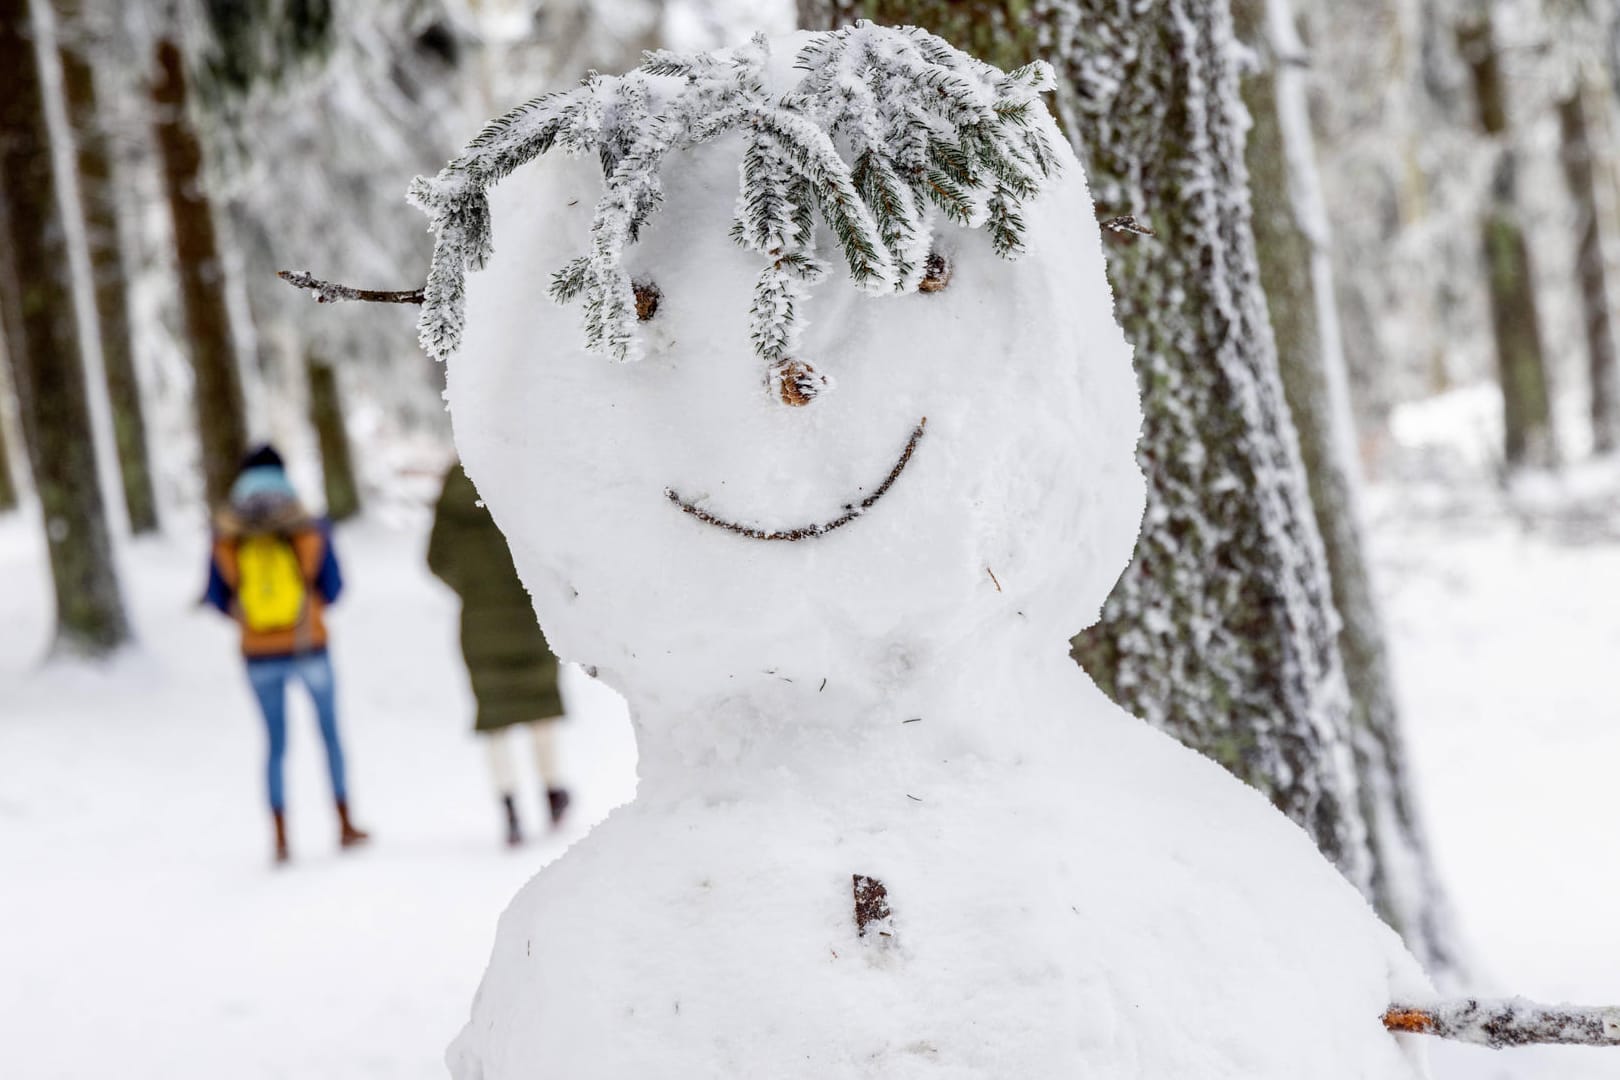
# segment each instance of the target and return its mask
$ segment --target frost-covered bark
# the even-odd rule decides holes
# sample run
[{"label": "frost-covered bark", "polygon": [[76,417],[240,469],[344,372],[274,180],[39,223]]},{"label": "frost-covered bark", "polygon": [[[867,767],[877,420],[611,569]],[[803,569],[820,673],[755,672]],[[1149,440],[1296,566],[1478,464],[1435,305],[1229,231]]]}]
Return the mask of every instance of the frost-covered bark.
[{"label": "frost-covered bark", "polygon": [[1340,616],[1338,644],[1350,698],[1350,717],[1362,815],[1373,853],[1369,894],[1379,912],[1435,971],[1454,966],[1457,958],[1446,911],[1415,807],[1381,624],[1364,555],[1352,470],[1354,442],[1347,408],[1327,224],[1306,111],[1301,56],[1287,0],[1233,0],[1234,26],[1252,61],[1243,81],[1243,97],[1252,119],[1245,155],[1253,191],[1271,194],[1256,200],[1253,223],[1260,275],[1275,339],[1284,391],[1297,431],[1315,516],[1330,570],[1333,603]]},{"label": "frost-covered bark", "polygon": [[110,652],[129,637],[107,529],[94,452],[94,439],[75,315],[65,225],[54,182],[40,58],[35,52],[27,0],[0,0],[0,192],[4,192],[2,256],[7,262],[7,348],[25,412],[25,436],[45,530],[56,603],[57,622],[53,649],[96,655]]},{"label": "frost-covered bark", "polygon": [[1487,0],[1457,25],[1458,47],[1471,72],[1479,126],[1485,135],[1499,142],[1491,185],[1491,195],[1481,223],[1482,251],[1489,288],[1503,406],[1505,462],[1510,466],[1552,464],[1557,455],[1552,423],[1552,403],[1532,266],[1518,206],[1517,179],[1518,161],[1511,139],[1511,121],[1494,28],[1494,0]]},{"label": "frost-covered bark", "polygon": [[73,134],[81,205],[92,280],[93,298],[122,488],[131,531],[137,534],[153,531],[158,523],[140,383],[136,371],[129,292],[119,226],[119,186],[97,97],[93,52],[97,33],[96,14],[85,0],[52,0],[59,17],[59,38],[64,97]]},{"label": "frost-covered bark", "polygon": [[1139,456],[1149,480],[1148,510],[1135,558],[1107,603],[1102,623],[1076,638],[1075,655],[1105,690],[1125,707],[1220,761],[1301,824],[1359,888],[1370,889],[1371,861],[1359,805],[1346,696],[1323,548],[1312,515],[1293,425],[1287,413],[1255,262],[1231,21],[1225,0],[1163,0],[1126,7],[1106,0],[945,3],[896,0],[830,3],[800,0],[801,19],[811,27],[853,17],[920,23],[1005,68],[1042,56],[1057,67],[1059,116],[1085,165],[1100,218],[1133,215],[1156,233],[1115,247],[1110,269],[1119,319],[1134,347],[1146,418]]},{"label": "frost-covered bark", "polygon": [[1571,92],[1559,105],[1562,159],[1577,214],[1576,275],[1579,287],[1586,341],[1594,449],[1603,452],[1614,450],[1620,437],[1620,375],[1612,307],[1616,295],[1611,289],[1603,241],[1603,164],[1597,153],[1602,137],[1593,129],[1595,120],[1589,98],[1601,102],[1600,109],[1608,106],[1601,87],[1594,87],[1586,77],[1579,75]]},{"label": "frost-covered bark", "polygon": [[180,294],[188,348],[195,376],[194,397],[206,497],[211,506],[224,502],[248,437],[244,396],[226,297],[226,274],[203,165],[202,147],[188,110],[188,78],[181,48],[173,36],[161,36],[154,45],[151,91],[155,128],[173,229]]},{"label": "frost-covered bark", "polygon": [[1596,1046],[1620,1046],[1620,1008],[1608,1007],[1549,1006],[1519,998],[1496,1000],[1465,999],[1428,1005],[1394,1005],[1384,1014],[1384,1023],[1388,1030],[1422,1034],[1495,1048],[1541,1044]]}]

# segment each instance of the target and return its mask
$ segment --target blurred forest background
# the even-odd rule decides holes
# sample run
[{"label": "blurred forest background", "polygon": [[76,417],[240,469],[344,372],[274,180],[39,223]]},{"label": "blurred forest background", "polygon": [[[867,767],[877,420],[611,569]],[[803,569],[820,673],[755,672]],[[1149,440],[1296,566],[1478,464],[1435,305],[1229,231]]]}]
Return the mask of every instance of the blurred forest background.
[{"label": "blurred forest background", "polygon": [[[1442,979],[1472,987],[1494,960],[1475,940],[1530,909],[1478,900],[1536,872],[1519,863],[1489,877],[1495,847],[1573,861],[1599,835],[1613,768],[1591,766],[1620,720],[1603,674],[1620,636],[1620,299],[1620,4],[1583,0],[782,0],[0,0],[0,624],[0,740],[15,707],[41,731],[62,698],[59,672],[150,667],[187,596],[145,615],[141,579],[179,581],[177,552],[197,552],[246,445],[273,439],[309,501],[350,526],[339,537],[416,555],[426,507],[453,455],[439,369],[417,349],[411,306],[317,307],[274,274],[292,268],[359,286],[399,290],[420,285],[433,240],[403,194],[413,175],[434,173],[488,117],[594,70],[623,71],[648,48],[702,49],[860,18],[920,24],[1006,69],[1044,56],[1060,76],[1053,107],[1089,173],[1122,322],[1135,346],[1148,416],[1141,455],[1152,493],[1140,549],[1098,627],[1074,639],[1074,656],[1127,708],[1220,760],[1297,820]],[[1599,910],[1615,879],[1563,878],[1548,860],[1549,889]],[[1522,809],[1572,783],[1560,842]],[[1524,952],[1580,948],[1555,936],[1518,939]],[[19,759],[0,754],[0,797]]]}]

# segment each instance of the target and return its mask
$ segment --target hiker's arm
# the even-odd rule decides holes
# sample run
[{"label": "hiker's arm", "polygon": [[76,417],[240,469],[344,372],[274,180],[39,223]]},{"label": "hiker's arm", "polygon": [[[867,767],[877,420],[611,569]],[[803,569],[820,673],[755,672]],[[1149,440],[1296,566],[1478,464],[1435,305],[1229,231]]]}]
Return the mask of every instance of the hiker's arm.
[{"label": "hiker's arm", "polygon": [[219,564],[217,555],[211,555],[209,565],[205,601],[225,615],[231,615],[232,591],[226,580]]},{"label": "hiker's arm", "polygon": [[337,600],[343,589],[343,580],[339,563],[336,555],[329,524],[323,523],[322,533],[323,547],[322,560],[314,582],[315,587],[324,601],[329,604]]}]

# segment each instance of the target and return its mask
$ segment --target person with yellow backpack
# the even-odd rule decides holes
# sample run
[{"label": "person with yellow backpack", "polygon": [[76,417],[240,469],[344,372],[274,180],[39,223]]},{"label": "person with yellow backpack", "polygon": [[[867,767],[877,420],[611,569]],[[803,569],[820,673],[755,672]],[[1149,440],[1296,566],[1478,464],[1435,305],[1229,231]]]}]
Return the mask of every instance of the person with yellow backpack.
[{"label": "person with yellow backpack", "polygon": [[261,709],[267,731],[267,789],[274,829],[274,857],[278,864],[290,859],[285,820],[286,684],[295,679],[305,686],[314,704],[325,749],[338,820],[340,847],[347,849],[367,841],[368,834],[354,825],[349,814],[344,757],[337,724],[334,677],[328,653],[323,609],[337,599],[343,584],[327,521],[311,517],[302,506],[286,474],[282,458],[274,448],[265,444],[245,456],[225,507],[216,514],[206,600],[238,623],[249,682]]}]

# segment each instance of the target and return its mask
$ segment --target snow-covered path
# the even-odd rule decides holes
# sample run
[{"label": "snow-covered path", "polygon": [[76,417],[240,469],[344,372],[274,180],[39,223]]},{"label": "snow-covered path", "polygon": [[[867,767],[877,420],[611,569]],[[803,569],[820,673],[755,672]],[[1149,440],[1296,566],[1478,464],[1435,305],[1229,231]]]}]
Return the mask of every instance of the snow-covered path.
[{"label": "snow-covered path", "polygon": [[[566,685],[578,709],[561,748],[579,800],[573,825],[562,836],[512,851],[502,848],[482,754],[470,731],[470,700],[456,649],[455,600],[420,568],[422,530],[363,525],[338,536],[350,590],[333,614],[334,651],[356,814],[377,840],[365,851],[339,857],[313,720],[295,692],[289,782],[295,865],[275,871],[260,796],[261,733],[227,623],[193,603],[201,584],[199,547],[168,540],[134,545],[126,576],[143,645],[105,673],[72,663],[39,667],[47,603],[33,528],[14,517],[0,521],[0,855],[0,1075],[35,1080],[257,1078],[442,1078],[442,1050],[465,1016],[493,935],[495,917],[524,880],[633,789],[633,750],[621,702],[582,674]],[[524,805],[536,823],[539,800],[531,790]]]},{"label": "snow-covered path", "polygon": [[[334,641],[358,813],[378,837],[372,850],[336,856],[312,722],[298,701],[291,775],[296,866],[273,871],[259,798],[259,731],[226,624],[191,602],[201,584],[198,545],[173,539],[134,545],[125,574],[144,645],[104,673],[76,665],[40,666],[47,598],[33,522],[0,516],[0,1062],[0,1077],[144,1080],[442,1078],[441,1051],[465,1015],[501,908],[530,873],[632,789],[633,753],[621,704],[583,676],[568,683],[581,710],[565,745],[583,811],[561,840],[502,851],[455,648],[454,600],[420,569],[422,528],[364,524],[339,534],[351,591],[334,614]],[[1620,546],[1570,546],[1516,532],[1502,521],[1421,525],[1387,514],[1375,541],[1412,746],[1439,857],[1490,991],[1596,1003],[1620,1000],[1620,863],[1610,842],[1620,815],[1620,705],[1613,657],[1620,652]],[[1436,1053],[1436,1080],[1617,1080],[1620,1052],[1572,1049],[1503,1052],[1447,1047]]]}]

